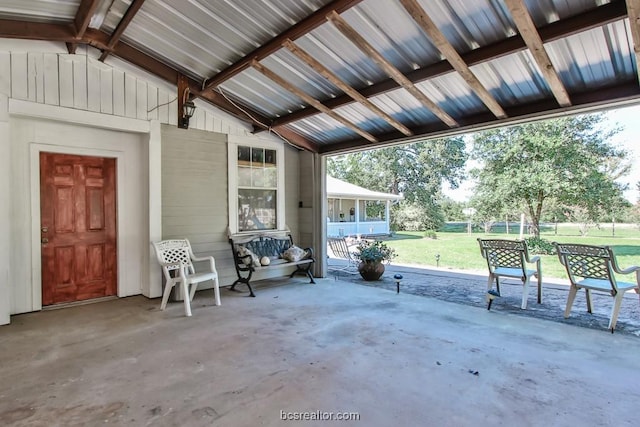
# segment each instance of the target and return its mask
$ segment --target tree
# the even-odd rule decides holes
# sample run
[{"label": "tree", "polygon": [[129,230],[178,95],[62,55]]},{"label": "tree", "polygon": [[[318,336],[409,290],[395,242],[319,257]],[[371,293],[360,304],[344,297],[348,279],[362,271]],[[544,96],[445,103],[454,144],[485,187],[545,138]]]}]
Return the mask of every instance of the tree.
[{"label": "tree", "polygon": [[[464,167],[467,157],[464,140],[462,136],[442,139],[436,139],[400,146],[396,146],[328,158],[327,171],[331,176],[372,190],[404,195],[404,200],[393,208],[393,212],[405,211],[400,216],[412,222],[412,227],[421,227],[434,228],[443,222],[444,218],[438,202],[440,189],[444,181],[455,189],[464,175]],[[396,227],[401,224],[394,220]]]},{"label": "tree", "polygon": [[514,208],[524,209],[532,223],[532,232],[538,238],[540,233],[540,222],[545,206],[563,206],[565,212],[577,211],[596,221],[601,212],[610,210],[611,201],[621,199],[623,188],[614,180],[628,173],[630,165],[625,159],[626,151],[611,146],[607,141],[621,129],[603,129],[600,125],[604,118],[603,114],[593,114],[542,121],[486,131],[473,135],[473,157],[480,161],[483,165],[472,172],[478,181],[475,194],[476,200],[482,200],[485,210],[494,206],[496,212]]}]

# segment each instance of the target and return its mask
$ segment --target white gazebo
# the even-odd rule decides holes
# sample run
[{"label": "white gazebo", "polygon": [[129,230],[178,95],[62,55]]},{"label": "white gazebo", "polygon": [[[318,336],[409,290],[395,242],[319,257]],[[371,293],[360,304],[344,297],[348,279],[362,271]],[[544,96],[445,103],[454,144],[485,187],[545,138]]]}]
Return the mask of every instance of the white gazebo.
[{"label": "white gazebo", "polygon": [[327,196],[328,200],[327,213],[327,236],[339,236],[386,235],[390,234],[390,203],[402,200],[402,196],[398,195],[373,191],[358,186],[332,177],[327,176]]}]

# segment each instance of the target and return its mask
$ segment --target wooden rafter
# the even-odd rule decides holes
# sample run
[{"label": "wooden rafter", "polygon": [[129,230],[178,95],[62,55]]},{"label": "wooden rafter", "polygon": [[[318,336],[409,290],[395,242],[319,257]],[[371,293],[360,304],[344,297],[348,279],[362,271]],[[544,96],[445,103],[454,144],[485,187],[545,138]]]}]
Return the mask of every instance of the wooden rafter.
[{"label": "wooden rafter", "polygon": [[[0,37],[10,38],[55,41],[67,43],[75,42],[92,46],[100,50],[106,50],[111,36],[103,31],[88,28],[85,33],[84,38],[80,40],[76,39],[74,26],[70,24],[56,24],[6,20],[0,20]],[[188,83],[191,94],[209,103],[242,121],[253,124],[257,128],[269,128],[270,119],[243,105],[242,109],[230,102],[219,93],[212,91],[202,91],[200,82],[189,78]],[[112,48],[112,54],[172,84],[176,84],[178,77],[178,71],[154,58],[125,43],[121,42]],[[279,129],[278,133],[295,145],[302,149],[317,153],[319,150],[318,145],[298,134],[287,129]],[[247,113],[253,117],[248,117]]]},{"label": "wooden rafter", "polygon": [[[509,118],[501,121],[496,121],[491,113],[487,112],[481,113],[468,117],[460,121],[461,128],[455,130],[458,134],[462,131],[468,132],[474,130],[485,128],[488,123],[496,126],[516,123],[523,119],[532,120],[546,113],[566,114],[568,108],[560,107],[555,99],[546,99],[532,103],[511,107],[506,109]],[[601,88],[597,91],[586,91],[582,93],[577,93],[572,96],[573,104],[568,109],[578,112],[586,109],[591,110],[598,105],[604,105],[612,102],[627,102],[640,96],[640,87],[635,79],[611,87]],[[352,151],[367,144],[367,148],[378,148],[402,142],[402,135],[397,132],[378,135],[378,143],[370,144],[360,139],[355,139],[328,145],[322,145],[321,154],[337,154]],[[412,128],[415,134],[413,140],[423,135],[432,137],[436,135],[445,136],[453,130],[444,127],[443,123],[439,123]]]},{"label": "wooden rafter", "polygon": [[440,30],[422,7],[417,0],[400,0],[400,2],[406,10],[419,25],[428,36],[436,47],[476,94],[496,117],[501,118],[505,118],[506,114],[504,110],[484,86]]},{"label": "wooden rafter", "polygon": [[388,123],[407,136],[412,136],[411,130],[362,95],[352,87],[346,83],[338,76],[322,64],[303,49],[298,46],[291,40],[287,40],[282,44],[304,62],[321,75],[352,98],[366,107],[384,119]]},{"label": "wooden rafter", "polygon": [[505,4],[508,8],[521,36],[535,60],[543,76],[547,82],[559,105],[564,107],[572,105],[569,95],[551,61],[541,38],[529,13],[523,0],[504,0]]},{"label": "wooden rafter", "polygon": [[305,35],[326,22],[325,15],[333,10],[341,13],[351,8],[363,0],[334,0],[296,24],[234,63],[214,76],[208,79],[204,89],[214,88],[248,68],[250,67],[253,60],[259,61],[274,53],[281,48],[284,41],[288,39],[295,40]]},{"label": "wooden rafter", "polygon": [[[626,0],[626,3],[630,25],[632,38],[633,42],[633,49],[635,56],[636,60],[636,64],[640,64],[640,0]],[[640,66],[637,66],[637,71],[639,82],[640,80]]]},{"label": "wooden rafter", "polygon": [[[79,6],[74,19],[74,25],[76,34],[76,38],[81,39],[83,36],[99,3],[100,0],[82,0]],[[74,54],[77,47],[77,43],[67,43],[67,49],[70,54]]]},{"label": "wooden rafter", "polygon": [[[613,0],[612,2],[560,21],[554,22],[538,29],[541,38],[546,43],[619,20],[628,15],[624,0]],[[496,43],[473,50],[462,55],[463,61],[470,66],[486,62],[495,58],[515,53],[527,48],[525,43],[519,34],[512,37]],[[454,71],[450,63],[445,60],[410,72],[405,75],[415,84]],[[401,88],[397,82],[390,78],[359,90],[363,96],[371,97]],[[272,128],[277,128],[319,113],[320,112],[312,108],[305,108],[275,119],[272,123]],[[330,108],[334,109],[353,102],[352,98],[347,95],[343,95],[332,99],[324,100],[323,104]]]},{"label": "wooden rafter", "polygon": [[295,86],[290,83],[268,68],[254,60],[251,64],[252,67],[277,84],[300,98],[317,109],[321,111],[355,132],[362,137],[371,142],[375,142],[377,140],[374,136],[363,130],[332,110],[326,107],[320,102]]},{"label": "wooden rafter", "polygon": [[145,0],[133,0],[129,6],[126,12],[123,17],[118,24],[116,28],[112,34],[107,45],[107,49],[103,51],[99,59],[100,61],[104,61],[108,56],[110,52],[119,41],[122,35],[131,21],[142,6]]},{"label": "wooden rafter", "polygon": [[346,37],[366,54],[394,80],[436,115],[436,116],[450,127],[457,127],[458,125],[456,121],[433,101],[429,98],[419,89],[401,72],[385,58],[335,11],[327,15],[327,19],[331,21],[338,30]]}]

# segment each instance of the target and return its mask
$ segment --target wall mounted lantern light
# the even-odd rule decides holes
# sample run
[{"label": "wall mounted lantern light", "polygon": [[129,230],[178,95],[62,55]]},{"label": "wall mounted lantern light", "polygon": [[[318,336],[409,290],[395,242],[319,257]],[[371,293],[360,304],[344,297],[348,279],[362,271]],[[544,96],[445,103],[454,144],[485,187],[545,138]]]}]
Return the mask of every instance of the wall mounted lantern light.
[{"label": "wall mounted lantern light", "polygon": [[190,98],[190,91],[187,76],[179,75],[177,84],[178,88],[178,127],[184,129],[188,129],[190,119],[193,115],[195,111],[195,104]]},{"label": "wall mounted lantern light", "polygon": [[193,101],[187,101],[183,103],[182,113],[182,117],[180,117],[180,121],[178,125],[179,127],[184,129],[188,129],[189,125],[189,120],[193,115],[196,107]]}]

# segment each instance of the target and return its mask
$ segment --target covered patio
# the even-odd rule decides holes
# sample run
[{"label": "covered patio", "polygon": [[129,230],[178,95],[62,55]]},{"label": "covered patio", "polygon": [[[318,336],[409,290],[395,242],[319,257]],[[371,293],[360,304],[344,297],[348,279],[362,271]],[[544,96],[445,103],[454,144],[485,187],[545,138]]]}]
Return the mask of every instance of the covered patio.
[{"label": "covered patio", "polygon": [[[310,286],[302,280],[262,282],[257,299],[222,290],[223,306],[214,308],[212,290],[197,292],[192,319],[183,317],[181,303],[170,304],[165,312],[158,311],[159,302],[140,296],[18,316],[2,329],[0,361],[0,424],[10,426],[89,425],[235,426],[252,425],[276,426],[284,423],[281,417],[307,412],[309,417],[330,413],[360,417],[340,424],[378,426],[411,425],[635,425],[637,418],[640,340],[635,336],[510,314],[497,305],[490,310],[366,286],[331,277]],[[424,283],[429,286],[439,275],[423,274]]]},{"label": "covered patio", "polygon": [[[0,2],[0,325],[0,424],[9,426],[92,425],[229,426],[282,425],[281,412],[350,412],[361,417],[344,425],[633,425],[637,423],[639,341],[637,336],[514,315],[499,301],[492,310],[357,285],[343,277],[326,276],[326,157],[568,114],[587,112],[639,103],[638,73],[640,0],[582,1],[464,0],[419,1],[345,0],[210,1],[10,0]],[[268,278],[254,299],[223,289],[235,281],[229,234],[256,230],[290,231],[298,245],[315,248],[317,285]],[[192,318],[184,318],[181,303],[159,311],[162,281],[150,242],[189,237],[196,254],[215,257],[222,288],[222,305],[215,308],[211,289],[197,292]],[[91,232],[108,227],[109,238],[88,248],[82,235],[56,247],[55,233],[68,233],[87,223]],[[108,269],[109,284],[89,291],[76,284],[76,275],[96,278]],[[95,209],[76,215],[72,195],[78,193]],[[51,295],[50,278],[59,279],[60,295]]]}]

